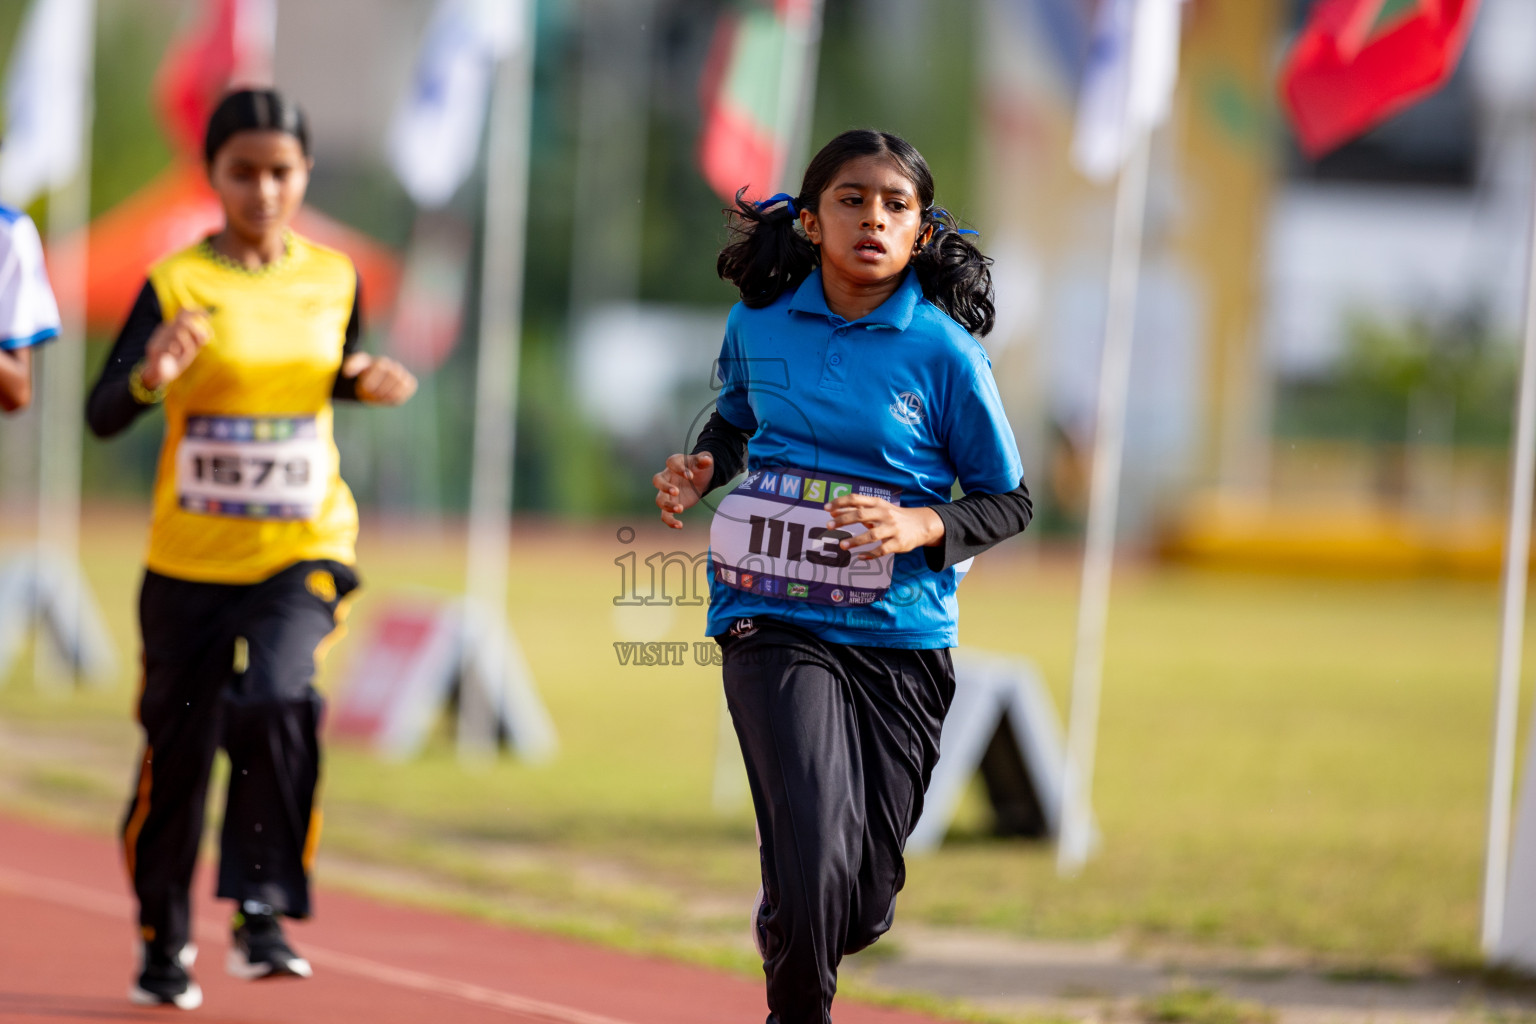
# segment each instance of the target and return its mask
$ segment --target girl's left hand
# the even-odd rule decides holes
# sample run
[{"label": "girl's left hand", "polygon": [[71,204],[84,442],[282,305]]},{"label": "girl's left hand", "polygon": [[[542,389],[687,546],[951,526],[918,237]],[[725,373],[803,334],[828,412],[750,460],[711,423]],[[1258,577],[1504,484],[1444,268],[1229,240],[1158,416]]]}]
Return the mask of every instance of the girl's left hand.
[{"label": "girl's left hand", "polygon": [[836,499],[825,507],[834,515],[830,525],[839,529],[862,524],[867,531],[840,542],[842,549],[850,549],[878,542],[878,546],[858,555],[861,560],[870,560],[889,554],[906,552],[921,547],[938,545],[944,537],[944,525],[937,513],[927,507],[905,508],[869,495],[846,495]]},{"label": "girl's left hand", "polygon": [[370,404],[390,406],[400,406],[413,395],[417,388],[417,381],[414,375],[397,361],[386,357],[377,357],[364,353],[354,353],[343,363],[342,374],[347,377],[356,378],[356,396],[360,401]]}]

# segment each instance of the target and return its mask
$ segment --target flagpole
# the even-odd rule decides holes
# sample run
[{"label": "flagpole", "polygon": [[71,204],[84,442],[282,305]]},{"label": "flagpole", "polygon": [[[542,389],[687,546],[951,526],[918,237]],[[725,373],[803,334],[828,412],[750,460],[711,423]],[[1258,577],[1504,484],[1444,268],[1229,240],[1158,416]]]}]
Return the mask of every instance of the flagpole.
[{"label": "flagpole", "polygon": [[[487,151],[485,217],[480,288],[480,316],[466,575],[466,591],[474,609],[498,635],[506,630],[512,496],[525,252],[527,192],[535,35],[533,0],[521,0],[524,22],[517,44],[498,65],[490,106]],[[497,724],[491,707],[473,707],[475,700],[490,699],[475,686],[461,685],[459,698],[472,704],[460,716],[460,747],[471,758],[494,751]]]},{"label": "flagpole", "polygon": [[[88,272],[88,238],[93,110],[93,64],[96,6],[93,0],[82,3],[84,48],[80,152],[77,171],[69,182],[56,185],[49,194],[48,219],[49,270],[60,312],[61,334],[38,361],[39,393],[39,485],[36,557],[39,582],[55,563],[80,583],[63,581],[60,639],[71,663],[65,669],[69,680],[78,682],[82,666],[81,604],[86,592],[79,557],[83,400],[85,364],[85,306]],[[47,644],[37,643],[34,653],[34,678],[40,682],[51,678]]]},{"label": "flagpole", "polygon": [[1107,616],[1123,457],[1126,414],[1150,160],[1151,131],[1141,131],[1127,162],[1120,174],[1116,199],[1104,347],[1101,356],[1092,471],[1078,615],[1057,869],[1063,875],[1076,875],[1089,858],[1093,842],[1091,803]]},{"label": "flagpole", "polygon": [[1502,584],[1502,613],[1494,727],[1483,909],[1482,948],[1485,956],[1493,957],[1502,939],[1509,866],[1513,783],[1527,585],[1536,454],[1536,190],[1533,191],[1527,298],[1515,441],[1512,453],[1510,510]]}]

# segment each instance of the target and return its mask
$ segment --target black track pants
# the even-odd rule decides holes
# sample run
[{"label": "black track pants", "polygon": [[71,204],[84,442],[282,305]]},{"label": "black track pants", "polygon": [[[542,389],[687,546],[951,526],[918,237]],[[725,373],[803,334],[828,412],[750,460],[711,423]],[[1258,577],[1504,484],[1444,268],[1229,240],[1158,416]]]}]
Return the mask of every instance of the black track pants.
[{"label": "black track pants", "polygon": [[761,837],[761,868],[766,898],[758,922],[764,940],[769,1024],[827,1024],[841,957],[870,945],[892,925],[896,895],[905,881],[903,847],[921,812],[923,795],[938,754],[942,722],[955,693],[949,650],[911,650],[838,645],[779,621],[742,619],[722,638],[726,697],[743,753]]},{"label": "black track pants", "polygon": [[190,885],[202,832],[210,769],[218,747],[227,750],[231,768],[221,846],[218,897],[266,902],[280,913],[301,918],[309,915],[308,866],[319,831],[314,799],[320,765],[318,734],[323,702],[313,685],[318,649],[336,629],[338,603],[358,585],[352,569],[331,561],[300,562],[255,585],[195,583],[147,572],[139,597],[145,673],[138,715],[146,738],[140,773],[123,824],[124,857],[140,904],[140,926],[145,939],[173,952],[190,938]]}]

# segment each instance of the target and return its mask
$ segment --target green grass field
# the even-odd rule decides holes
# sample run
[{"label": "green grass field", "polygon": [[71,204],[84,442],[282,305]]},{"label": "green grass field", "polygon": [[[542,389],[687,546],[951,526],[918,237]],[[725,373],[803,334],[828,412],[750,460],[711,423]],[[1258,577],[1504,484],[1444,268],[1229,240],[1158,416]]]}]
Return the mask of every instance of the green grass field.
[{"label": "green grass field", "polygon": [[[1059,880],[1050,848],[989,838],[983,801],[974,794],[941,852],[911,861],[897,921],[919,921],[1050,938],[1125,936],[1139,942],[1282,948],[1354,965],[1464,964],[1475,959],[1498,606],[1493,582],[1382,582],[1252,577],[1133,565],[1115,579],[1095,802],[1104,848],[1079,879]],[[702,608],[615,608],[621,555],[704,545],[701,523],[678,535],[646,530],[628,547],[615,539],[615,524],[559,528],[531,524],[514,531],[512,620],[560,732],[562,754],[551,764],[461,767],[443,734],[414,762],[384,765],[365,752],[335,746],[326,770],[327,835],[320,870],[325,881],[383,889],[499,917],[745,967],[751,964],[743,921],[756,880],[749,809],[720,814],[711,803],[719,705],[718,669],[619,666],[614,640],[696,640],[702,627]],[[142,536],[140,516],[97,512],[86,523],[88,570],[126,656],[123,680],[111,690],[51,695],[33,686],[23,665],[0,691],[0,802],[110,831],[127,787],[136,740],[129,715],[137,656],[131,616]],[[1069,556],[1036,557],[1017,545],[985,556],[962,588],[962,643],[1034,659],[1066,712],[1077,572]],[[360,558],[366,590],[324,676],[334,688],[392,591],[458,586],[462,559],[455,537],[367,523]]]}]

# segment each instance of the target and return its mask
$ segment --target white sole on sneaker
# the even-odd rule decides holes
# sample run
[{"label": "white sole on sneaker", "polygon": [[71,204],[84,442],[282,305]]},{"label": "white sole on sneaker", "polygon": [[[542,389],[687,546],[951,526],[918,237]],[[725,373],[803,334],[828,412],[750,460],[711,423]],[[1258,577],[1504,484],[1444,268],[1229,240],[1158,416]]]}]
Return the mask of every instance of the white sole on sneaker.
[{"label": "white sole on sneaker", "polygon": [[[177,962],[185,969],[190,970],[195,963],[198,955],[198,946],[194,943],[189,942],[181,948],[176,957]],[[138,961],[138,968],[141,972],[144,967],[144,948],[142,943],[135,943],[135,950]]]},{"label": "white sole on sneaker", "polygon": [[312,978],[313,972],[310,963],[302,957],[296,957],[290,960],[281,968],[269,963],[253,963],[248,960],[243,952],[237,948],[231,947],[226,959],[226,972],[232,976],[244,980],[257,980],[269,977],[289,976],[304,979]]},{"label": "white sole on sneaker", "polygon": [[136,983],[129,988],[129,999],[133,1004],[143,1006],[153,1006],[172,1005],[179,1009],[190,1010],[199,1008],[203,1001],[203,995],[199,985],[193,980],[186,990],[168,1001],[139,987]]},{"label": "white sole on sneaker", "polygon": [[[136,1005],[148,1006],[173,1005],[180,1009],[187,1010],[199,1008],[203,1001],[202,991],[197,983],[189,980],[189,986],[187,990],[168,1002],[161,997],[142,988],[136,982],[131,986],[128,994],[131,1002]],[[175,958],[184,970],[190,970],[197,958],[198,948],[195,943],[188,943],[183,946]],[[142,943],[136,943],[136,949],[139,962],[139,971],[143,971],[144,948]]]}]

